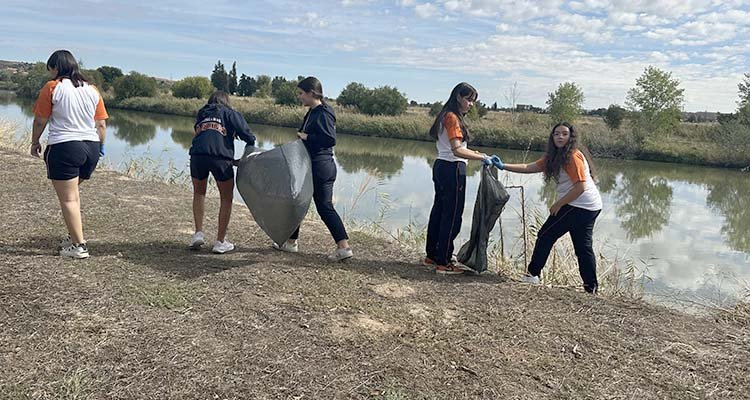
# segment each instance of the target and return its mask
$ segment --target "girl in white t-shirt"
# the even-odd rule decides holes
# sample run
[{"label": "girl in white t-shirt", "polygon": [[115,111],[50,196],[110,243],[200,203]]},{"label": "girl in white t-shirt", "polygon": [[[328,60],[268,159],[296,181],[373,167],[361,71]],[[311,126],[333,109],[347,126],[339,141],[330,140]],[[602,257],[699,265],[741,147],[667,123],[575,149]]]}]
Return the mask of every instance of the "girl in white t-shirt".
[{"label": "girl in white t-shirt", "polygon": [[429,134],[436,140],[437,158],[433,166],[433,179],[435,194],[427,228],[425,265],[434,266],[437,274],[455,275],[462,274],[464,270],[453,263],[452,256],[454,247],[453,242],[460,231],[465,198],[466,180],[466,167],[468,160],[481,160],[488,164],[492,163],[487,155],[468,148],[469,132],[464,122],[464,116],[476,101],[478,95],[476,89],[467,83],[463,82],[454,87],[447,102],[436,118]]},{"label": "girl in white t-shirt", "polygon": [[550,133],[548,140],[546,154],[538,160],[529,164],[504,164],[498,157],[493,160],[498,168],[517,173],[534,173],[543,172],[546,182],[553,180],[557,183],[557,200],[550,209],[550,216],[539,230],[536,243],[524,282],[539,283],[541,271],[555,242],[566,233],[570,233],[578,261],[580,274],[584,283],[584,289],[590,293],[596,293],[598,286],[596,271],[596,258],[592,246],[593,227],[602,207],[602,201],[599,192],[593,179],[591,158],[585,148],[579,149],[578,135],[573,126],[566,122],[556,124]]},{"label": "girl in white t-shirt", "polygon": [[79,186],[81,182],[90,178],[104,150],[103,146],[106,134],[106,120],[108,116],[100,93],[81,73],[75,57],[68,50],[57,50],[49,58],[46,65],[51,78],[40,91],[33,110],[35,116],[32,133],[31,155],[37,157],[41,155],[42,146],[39,141],[43,132],[48,126],[48,138],[44,156],[44,160],[47,167],[47,176],[51,181],[58,197],[67,229],[69,234],[60,244],[60,255],[77,259],[89,257],[88,247],[84,237],[81,216]]}]

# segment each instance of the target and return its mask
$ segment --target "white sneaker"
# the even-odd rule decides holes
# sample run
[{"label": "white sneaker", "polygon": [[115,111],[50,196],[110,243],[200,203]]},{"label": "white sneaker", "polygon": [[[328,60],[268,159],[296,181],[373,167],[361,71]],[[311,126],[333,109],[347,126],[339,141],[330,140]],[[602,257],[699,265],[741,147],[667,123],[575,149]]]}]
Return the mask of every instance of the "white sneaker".
[{"label": "white sneaker", "polygon": [[62,249],[71,246],[73,243],[71,236],[69,234],[63,239],[62,239],[59,245],[59,249]]},{"label": "white sneaker", "polygon": [[71,244],[68,246],[63,248],[59,251],[59,255],[64,257],[68,257],[76,259],[82,259],[90,257],[86,244]]},{"label": "white sneaker", "polygon": [[196,232],[192,235],[191,242],[189,248],[195,250],[200,249],[200,248],[205,242],[205,240],[203,232],[200,231]]},{"label": "white sneaker", "polygon": [[353,252],[351,248],[338,248],[337,250],[327,257],[329,261],[336,262],[342,261],[349,258],[353,257]]},{"label": "white sneaker", "polygon": [[288,242],[285,242],[281,245],[276,244],[278,243],[273,243],[273,247],[274,249],[286,252],[293,253],[298,253],[299,249],[298,243],[296,242],[292,243]]},{"label": "white sneaker", "polygon": [[522,278],[522,282],[524,283],[533,284],[540,284],[540,278],[537,276],[528,275],[524,275]]},{"label": "white sneaker", "polygon": [[213,253],[222,254],[229,252],[235,249],[235,247],[232,243],[225,239],[224,241],[215,241],[212,250]]}]

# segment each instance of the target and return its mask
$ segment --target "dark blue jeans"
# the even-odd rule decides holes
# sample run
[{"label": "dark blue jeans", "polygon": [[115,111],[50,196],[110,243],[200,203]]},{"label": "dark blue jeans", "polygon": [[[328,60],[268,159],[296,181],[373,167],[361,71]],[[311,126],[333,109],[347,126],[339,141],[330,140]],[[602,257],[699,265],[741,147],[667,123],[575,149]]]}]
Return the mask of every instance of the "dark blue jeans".
[{"label": "dark blue jeans", "polygon": [[589,292],[595,291],[598,286],[596,271],[596,258],[593,249],[593,230],[595,222],[601,210],[591,211],[568,205],[564,205],[555,216],[550,215],[539,231],[531,260],[528,267],[528,274],[535,276],[539,276],[547,260],[554,243],[565,234],[569,232],[573,243],[576,256],[578,260],[579,272],[584,283],[584,289]]},{"label": "dark blue jeans", "polygon": [[446,265],[450,262],[454,249],[453,242],[460,231],[465,200],[466,176],[466,164],[462,162],[451,162],[438,159],[433,166],[433,179],[435,194],[433,206],[430,215],[427,232],[426,245],[426,255],[438,265]]},{"label": "dark blue jeans", "polygon": [[[335,161],[331,158],[312,162],[312,174],[314,189],[313,198],[318,214],[329,230],[335,242],[347,239],[349,239],[342,221],[335,209],[332,202],[333,192],[333,188],[337,173]],[[290,239],[295,240],[299,239],[299,226],[296,231],[291,235]]]}]

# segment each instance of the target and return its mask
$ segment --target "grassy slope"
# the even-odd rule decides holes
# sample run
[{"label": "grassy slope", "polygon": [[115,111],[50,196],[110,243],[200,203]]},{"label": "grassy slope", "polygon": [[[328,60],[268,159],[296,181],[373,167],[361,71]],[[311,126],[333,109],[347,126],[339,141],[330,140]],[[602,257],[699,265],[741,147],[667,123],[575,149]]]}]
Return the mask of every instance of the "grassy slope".
[{"label": "grassy slope", "polygon": [[[414,261],[417,257],[387,243],[355,232],[352,239],[357,258],[346,264],[329,265],[323,256],[333,245],[320,221],[305,221],[299,256],[274,252],[243,206],[236,206],[229,232],[239,251],[222,257],[184,249],[191,229],[190,194],[184,189],[163,184],[133,181],[117,173],[99,171],[82,188],[85,227],[93,257],[87,260],[65,260],[54,255],[54,248],[64,231],[57,201],[39,160],[0,149],[3,215],[0,242],[0,393],[1,399],[54,398],[126,399],[141,398],[208,399],[363,398],[392,399],[447,398],[570,399],[662,399],[745,399],[750,390],[750,333],[746,320],[717,320],[686,315],[624,299],[595,298],[570,290],[525,286],[494,275],[475,277],[438,277]],[[209,237],[214,233],[218,199],[207,204]]]}]

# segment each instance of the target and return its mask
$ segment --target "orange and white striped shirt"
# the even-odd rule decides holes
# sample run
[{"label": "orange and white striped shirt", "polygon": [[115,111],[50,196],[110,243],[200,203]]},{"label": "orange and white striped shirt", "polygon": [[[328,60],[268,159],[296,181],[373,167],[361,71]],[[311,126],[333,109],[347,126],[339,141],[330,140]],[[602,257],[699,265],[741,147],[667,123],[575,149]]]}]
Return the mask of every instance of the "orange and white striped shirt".
[{"label": "orange and white striped shirt", "polygon": [[86,83],[76,88],[68,78],[47,82],[40,92],[33,110],[34,115],[49,120],[48,131],[48,145],[70,141],[100,141],[96,130],[95,121],[109,118],[101,96],[95,87]]}]

